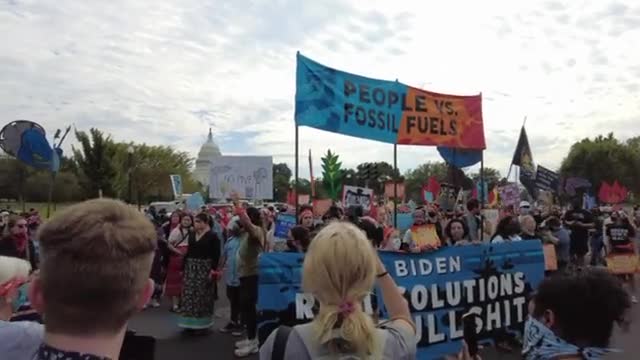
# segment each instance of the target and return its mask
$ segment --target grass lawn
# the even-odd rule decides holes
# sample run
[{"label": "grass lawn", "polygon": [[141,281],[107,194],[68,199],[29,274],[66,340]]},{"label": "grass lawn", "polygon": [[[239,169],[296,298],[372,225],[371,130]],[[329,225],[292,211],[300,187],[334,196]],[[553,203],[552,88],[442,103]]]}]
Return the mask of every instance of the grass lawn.
[{"label": "grass lawn", "polygon": [[[8,202],[4,201],[0,201],[0,209],[10,209],[15,212],[22,212],[23,210],[27,212],[32,208],[33,208],[39,211],[41,217],[45,218],[47,215],[47,202],[25,202],[23,207],[22,203],[12,201]],[[51,204],[51,215],[53,215],[57,209],[58,210],[62,209],[67,206],[74,204],[72,203],[60,203],[56,204]]]}]

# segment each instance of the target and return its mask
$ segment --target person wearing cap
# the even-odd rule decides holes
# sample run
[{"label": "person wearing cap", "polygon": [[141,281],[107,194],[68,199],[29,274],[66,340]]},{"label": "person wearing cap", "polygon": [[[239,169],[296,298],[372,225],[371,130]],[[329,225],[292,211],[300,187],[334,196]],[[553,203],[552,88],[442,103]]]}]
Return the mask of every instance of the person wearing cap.
[{"label": "person wearing cap", "polygon": [[521,201],[519,205],[518,213],[519,217],[518,221],[522,221],[522,217],[529,214],[531,211],[531,206],[529,202],[527,201]]}]

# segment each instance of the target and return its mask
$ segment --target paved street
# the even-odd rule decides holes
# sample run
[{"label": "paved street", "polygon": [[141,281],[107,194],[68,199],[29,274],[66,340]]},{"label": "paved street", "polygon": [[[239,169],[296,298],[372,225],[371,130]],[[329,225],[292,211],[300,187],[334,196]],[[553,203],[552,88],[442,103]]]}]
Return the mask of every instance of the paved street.
[{"label": "paved street", "polygon": [[[167,303],[157,309],[148,309],[136,316],[129,326],[142,335],[151,335],[157,338],[156,360],[170,360],[183,359],[196,360],[233,359],[234,343],[238,338],[215,331],[208,335],[196,337],[183,336],[175,324],[174,315],[169,312]],[[622,360],[637,359],[640,352],[640,341],[637,340],[640,333],[640,305],[635,305],[632,310],[631,318],[632,322],[629,333],[623,333],[620,329],[616,329],[613,346],[624,350],[624,353],[611,355],[605,359]],[[224,326],[228,317],[229,309],[225,299],[221,299],[217,304],[216,315],[216,328]],[[483,354],[483,359],[496,360],[515,360],[521,358],[516,354],[497,353],[494,349],[486,349]],[[248,359],[258,359],[256,355]]]}]

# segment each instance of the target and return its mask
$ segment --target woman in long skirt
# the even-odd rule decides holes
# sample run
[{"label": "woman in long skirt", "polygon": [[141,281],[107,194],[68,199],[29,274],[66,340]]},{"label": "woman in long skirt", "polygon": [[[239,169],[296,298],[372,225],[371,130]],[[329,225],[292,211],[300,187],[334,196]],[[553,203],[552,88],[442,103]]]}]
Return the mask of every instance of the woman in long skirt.
[{"label": "woman in long skirt", "polygon": [[188,330],[207,330],[213,326],[213,320],[216,282],[215,273],[220,257],[220,239],[212,232],[207,214],[202,213],[197,215],[194,220],[195,233],[189,237],[188,251],[184,259],[184,283],[183,287],[181,311],[178,322],[179,327]]},{"label": "woman in long skirt", "polygon": [[190,234],[193,234],[193,218],[188,214],[181,214],[180,225],[171,231],[168,240],[168,246],[170,253],[165,288],[165,295],[171,298],[172,302],[172,311],[179,312],[180,295],[181,296],[183,284],[183,258],[187,252]]}]

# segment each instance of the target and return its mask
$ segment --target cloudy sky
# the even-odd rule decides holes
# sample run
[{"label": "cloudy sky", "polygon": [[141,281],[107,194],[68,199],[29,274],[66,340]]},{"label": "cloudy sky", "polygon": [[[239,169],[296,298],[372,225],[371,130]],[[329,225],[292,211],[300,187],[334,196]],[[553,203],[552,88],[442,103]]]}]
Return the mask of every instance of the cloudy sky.
[{"label": "cloudy sky", "polygon": [[[276,161],[294,162],[294,133],[295,51],[329,66],[370,77],[399,80],[407,84],[439,92],[459,94],[484,93],[483,109],[487,142],[486,165],[506,172],[524,116],[536,163],[557,168],[574,140],[612,131],[621,138],[640,134],[640,1],[442,1],[238,0],[109,0],[0,0],[0,124],[16,119],[29,119],[40,123],[50,132],[70,124],[83,131],[96,126],[119,140],[171,145],[195,156],[212,123],[215,139],[225,154],[272,154]],[[393,162],[392,146],[304,128],[300,129],[301,155],[312,149],[318,171],[320,155],[330,148],[338,152],[347,166],[374,160]],[[399,147],[399,166],[403,171],[427,160],[438,160],[436,149],[427,147]],[[301,175],[308,174],[306,158],[301,160]]]}]

